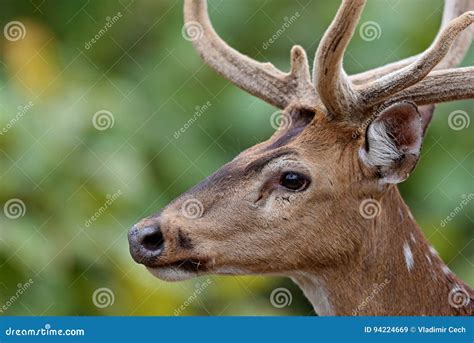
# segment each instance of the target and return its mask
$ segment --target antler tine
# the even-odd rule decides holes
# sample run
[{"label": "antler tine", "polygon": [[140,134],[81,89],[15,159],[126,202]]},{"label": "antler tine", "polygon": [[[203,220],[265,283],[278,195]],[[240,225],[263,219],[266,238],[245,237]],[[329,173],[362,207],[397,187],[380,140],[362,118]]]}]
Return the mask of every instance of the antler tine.
[{"label": "antler tine", "polygon": [[285,73],[276,68],[270,63],[260,63],[238,52],[225,43],[214,30],[209,18],[206,0],[185,0],[184,6],[185,28],[190,33],[195,33],[191,39],[195,48],[206,63],[226,78],[242,89],[281,109],[283,109],[296,102],[309,107],[317,107],[318,100],[311,82],[306,54],[302,48],[298,46],[292,48],[292,65],[290,73]]},{"label": "antler tine", "polygon": [[[456,67],[462,60],[469,49],[474,35],[474,29],[467,29],[460,34],[448,53],[440,63],[434,69],[443,69]],[[420,57],[420,54],[364,72],[349,76],[354,85],[360,85],[370,82],[409,65],[415,61]],[[470,10],[474,10],[474,0],[445,0],[445,2],[441,25],[437,37],[442,33],[444,28],[454,19],[466,12]]]},{"label": "antler tine", "polygon": [[421,55],[417,55],[413,56],[394,62],[360,73],[348,76],[349,78],[354,85],[355,86],[367,84],[388,74],[398,70],[409,65],[415,61]]},{"label": "antler tine", "polygon": [[[437,65],[435,69],[444,69],[456,67],[461,63],[471,44],[474,36],[474,27],[470,27],[463,31],[458,37],[443,60]],[[440,32],[441,33],[443,28],[447,26],[455,18],[466,12],[473,11],[474,9],[474,0],[445,0],[445,4]]]},{"label": "antler tine", "polygon": [[318,93],[330,116],[340,117],[346,114],[354,112],[358,103],[357,94],[354,90],[351,83],[343,69],[343,61],[344,53],[348,45],[353,34],[365,4],[365,0],[343,0],[341,5],[332,23],[324,35],[316,52],[313,70],[313,79]]},{"label": "antler tine", "polygon": [[419,58],[409,65],[399,70],[384,76],[368,85],[360,90],[361,100],[368,107],[381,103],[396,93],[413,85],[425,78],[432,69],[436,67],[446,55],[450,49],[451,45],[461,32],[474,22],[474,12],[467,12],[453,20],[444,28],[430,48],[425,51]]},{"label": "antler tine", "polygon": [[391,99],[395,102],[399,101],[408,100],[415,102],[418,105],[425,105],[457,100],[470,99],[474,98],[474,67],[467,67],[463,68],[457,68],[438,70],[432,72],[424,79],[420,82],[398,93]]}]

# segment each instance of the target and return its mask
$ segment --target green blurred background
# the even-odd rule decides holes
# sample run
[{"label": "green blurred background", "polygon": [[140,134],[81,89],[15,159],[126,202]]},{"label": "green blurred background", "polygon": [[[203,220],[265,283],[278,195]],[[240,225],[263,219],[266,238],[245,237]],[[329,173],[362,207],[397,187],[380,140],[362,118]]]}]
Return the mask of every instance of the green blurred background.
[{"label": "green blurred background", "polygon": [[[0,129],[7,129],[0,132],[0,204],[4,210],[15,201],[20,204],[20,214],[14,215],[0,211],[0,307],[10,301],[3,315],[311,315],[313,311],[298,288],[287,279],[264,277],[207,277],[179,283],[166,283],[156,279],[130,259],[126,237],[127,229],[139,219],[160,209],[175,197],[207,176],[242,150],[268,138],[273,131],[269,116],[276,110],[235,87],[204,65],[182,33],[182,1],[101,1],[1,0],[0,22],[4,31],[0,38]],[[441,223],[474,189],[474,124],[461,130],[452,130],[448,124],[448,115],[454,111],[462,111],[473,117],[473,100],[439,105],[425,142],[421,161],[410,179],[401,186],[402,193],[429,240],[456,274],[474,286],[474,201],[470,202],[445,225]],[[215,28],[230,45],[261,61],[270,61],[285,71],[289,66],[289,52],[292,44],[300,44],[307,49],[311,60],[321,36],[336,12],[339,1],[240,0],[242,1],[210,1],[210,12]],[[423,51],[430,43],[439,27],[443,1],[425,0],[369,1],[360,24],[373,21],[381,28],[375,39],[364,40],[357,29],[346,56],[345,67],[349,73],[359,72]],[[292,294],[292,303],[282,308],[274,308],[268,299],[276,287],[286,287]],[[192,118],[196,110],[209,102],[210,106],[178,137],[174,134]],[[21,23],[19,37],[7,39],[7,25],[15,20]],[[273,43],[264,45],[288,21],[293,21]],[[105,289],[105,303],[94,304],[94,293]],[[472,48],[463,65],[473,65],[474,53]],[[94,126],[95,113],[105,121]],[[94,222],[89,219],[107,203]],[[11,303],[20,288],[25,291]]]}]

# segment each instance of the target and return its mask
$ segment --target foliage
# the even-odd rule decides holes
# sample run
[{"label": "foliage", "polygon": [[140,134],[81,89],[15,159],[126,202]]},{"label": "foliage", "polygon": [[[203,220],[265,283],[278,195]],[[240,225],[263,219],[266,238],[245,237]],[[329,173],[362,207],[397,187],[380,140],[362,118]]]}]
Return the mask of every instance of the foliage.
[{"label": "foliage", "polygon": [[[27,31],[24,38],[13,41],[1,36],[0,109],[0,128],[9,128],[0,134],[0,205],[19,198],[26,212],[16,220],[0,214],[0,307],[32,278],[33,284],[3,312],[9,315],[174,315],[183,304],[187,304],[179,315],[255,315],[311,314],[313,310],[290,280],[257,276],[239,277],[207,277],[183,283],[163,283],[131,261],[126,238],[127,229],[143,216],[153,213],[246,148],[269,137],[273,131],[269,121],[274,109],[229,84],[204,65],[182,34],[182,2],[173,0],[116,2],[50,0],[45,2],[3,1],[1,23],[20,21]],[[464,101],[439,106],[425,143],[422,158],[416,171],[401,189],[429,240],[458,275],[473,284],[473,202],[466,207],[442,228],[441,223],[462,200],[462,194],[473,193],[474,160],[472,127],[457,131],[448,126],[448,115],[455,110],[473,114],[473,101]],[[230,44],[244,53],[263,61],[271,61],[283,70],[289,68],[289,50],[296,42],[306,48],[310,57],[338,7],[335,1],[245,1],[235,2],[211,1],[211,15],[217,29]],[[421,0],[416,2],[391,0],[369,3],[360,22],[376,21],[381,29],[380,38],[367,41],[355,34],[344,65],[351,74],[420,52],[428,46],[439,25],[441,1]],[[281,309],[270,306],[269,295],[277,286],[289,289],[293,297],[291,305]],[[93,303],[93,293],[100,288],[109,288],[105,307]],[[298,17],[270,45],[269,41],[291,16]],[[208,278],[211,282],[193,301],[188,299]],[[197,107],[208,103],[208,109],[188,124]],[[92,120],[97,112],[109,121],[101,124]],[[419,15],[422,8],[432,8],[426,18]],[[464,63],[472,64],[474,56],[472,49]],[[176,138],[175,133],[185,127],[184,132]]]}]

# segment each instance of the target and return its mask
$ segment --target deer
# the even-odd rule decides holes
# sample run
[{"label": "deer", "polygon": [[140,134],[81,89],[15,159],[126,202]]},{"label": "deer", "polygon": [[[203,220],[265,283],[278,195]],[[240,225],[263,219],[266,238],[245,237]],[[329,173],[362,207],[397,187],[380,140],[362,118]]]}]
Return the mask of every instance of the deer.
[{"label": "deer", "polygon": [[432,316],[473,315],[474,291],[450,270],[427,240],[401,196],[397,185],[407,179],[419,160],[423,140],[437,103],[474,98],[474,66],[458,67],[473,40],[474,0],[445,0],[440,30],[430,47],[420,54],[367,71],[352,75],[346,73],[343,66],[345,52],[357,26],[366,0],[343,0],[331,24],[322,37],[315,53],[314,64],[311,71],[305,50],[298,45],[292,46],[290,72],[283,72],[270,63],[259,62],[233,49],[214,30],[209,17],[206,0],[184,0],[184,25],[189,35],[193,35],[192,44],[205,63],[241,89],[277,108],[281,114],[279,126],[270,138],[249,148],[159,211],[139,221],[128,231],[129,249],[134,261],[145,266],[155,277],[167,281],[180,281],[204,275],[259,275],[288,277],[300,288],[319,316],[363,315],[382,316]]}]

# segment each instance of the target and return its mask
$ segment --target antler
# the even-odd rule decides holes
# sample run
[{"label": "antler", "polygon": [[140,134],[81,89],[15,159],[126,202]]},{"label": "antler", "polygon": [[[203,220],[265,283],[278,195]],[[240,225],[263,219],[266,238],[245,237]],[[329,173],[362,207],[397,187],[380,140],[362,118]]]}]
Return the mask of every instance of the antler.
[{"label": "antler", "polygon": [[343,69],[342,64],[344,53],[351,39],[365,4],[365,0],[343,0],[335,18],[323,37],[317,50],[313,70],[313,79],[320,97],[330,115],[340,115],[351,113],[358,108],[359,97]]},{"label": "antler", "polygon": [[[470,46],[474,35],[474,28],[470,28],[461,33],[453,45],[448,53],[440,63],[434,69],[442,69],[455,67],[462,61]],[[350,76],[351,82],[355,85],[367,83],[409,65],[418,59],[420,55],[416,55],[411,57],[395,62],[364,72]],[[474,9],[474,0],[445,0],[442,22],[437,37],[434,39],[437,40],[444,28],[448,25],[450,21],[456,18],[464,13]]]},{"label": "antler", "polygon": [[410,100],[414,102],[418,105],[423,105],[432,104],[456,100],[469,99],[474,98],[474,67],[466,67],[464,68],[456,68],[433,71],[422,81],[396,94],[391,100],[393,102],[405,100]]},{"label": "antler", "polygon": [[381,103],[391,97],[396,93],[413,85],[425,78],[432,69],[438,65],[448,52],[452,44],[460,33],[471,24],[474,22],[474,12],[467,12],[453,20],[445,27],[431,46],[413,62],[407,66],[382,77],[359,90],[359,93],[365,105],[369,107]]},{"label": "antler", "polygon": [[[344,0],[341,5],[335,18],[324,36],[316,54],[314,70],[314,80],[319,94],[330,115],[334,117],[347,117],[360,116],[375,106],[385,101],[401,91],[406,90],[398,98],[417,100],[419,104],[426,103],[434,103],[449,100],[474,97],[472,84],[464,83],[470,79],[471,69],[464,70],[462,77],[457,70],[450,70],[434,75],[415,87],[409,88],[426,78],[429,73],[447,56],[442,65],[444,67],[458,63],[466,51],[466,37],[462,38],[460,46],[451,48],[451,46],[461,32],[474,22],[474,12],[467,12],[452,20],[443,27],[432,45],[422,54],[384,68],[392,72],[374,79],[372,71],[368,82],[357,86],[348,78],[343,69],[342,64],[343,54],[352,36],[366,0]],[[464,1],[458,2],[451,1],[445,8],[444,21],[448,19],[461,8],[469,7],[472,1]],[[433,87],[433,83],[442,79],[449,80],[450,84],[445,87]],[[379,70],[375,75],[381,75]]]},{"label": "antler", "polygon": [[198,31],[191,39],[195,48],[207,64],[242,89],[281,109],[285,108],[295,102],[303,106],[314,107],[319,103],[310,79],[309,66],[305,51],[299,46],[294,46],[291,51],[291,68],[289,73],[285,73],[276,68],[270,63],[260,63],[238,52],[225,43],[217,34],[213,28],[208,15],[206,0],[185,0],[184,6],[185,28],[190,31],[193,29]]},{"label": "antler", "polygon": [[363,73],[348,77],[343,68],[344,53],[354,32],[365,4],[365,0],[343,0],[335,18],[325,34],[317,50],[313,71],[313,85],[311,81],[306,53],[300,46],[294,46],[291,51],[291,70],[286,74],[269,63],[258,62],[238,52],[226,44],[215,32],[209,19],[206,0],[185,0],[184,10],[185,16],[185,26],[196,49],[207,64],[239,87],[281,109],[294,105],[313,108],[323,104],[327,114],[331,117],[359,120],[375,107],[386,101],[413,100],[417,105],[432,104],[445,101],[474,98],[474,67],[451,69],[461,61],[472,42],[473,30],[467,29],[474,21],[474,5],[474,0],[446,0],[441,28],[434,42],[424,53]]}]

